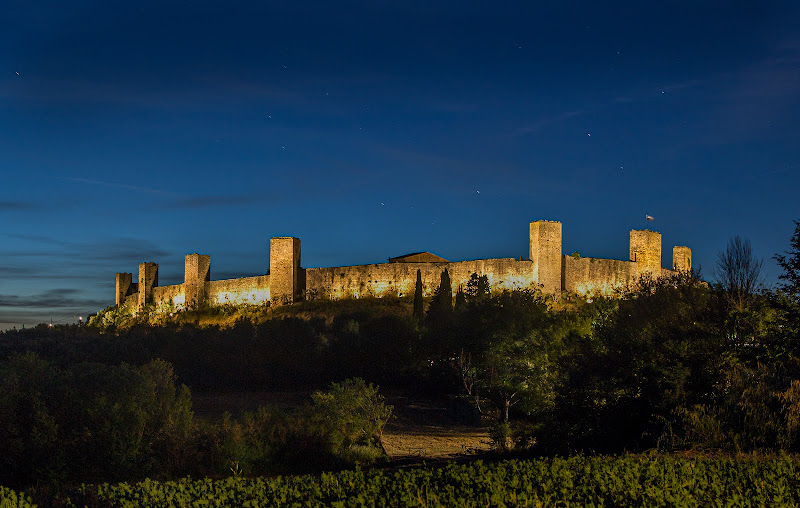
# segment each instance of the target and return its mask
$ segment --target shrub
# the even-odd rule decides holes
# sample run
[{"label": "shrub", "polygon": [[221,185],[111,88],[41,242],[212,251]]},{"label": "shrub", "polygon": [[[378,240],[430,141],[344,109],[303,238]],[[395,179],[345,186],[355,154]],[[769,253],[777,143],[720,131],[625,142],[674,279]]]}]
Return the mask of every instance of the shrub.
[{"label": "shrub", "polygon": [[187,446],[192,426],[191,400],[187,387],[176,387],[172,366],[158,359],[140,367],[123,364],[118,366],[84,363],[61,369],[30,353],[16,356],[0,366],[0,456],[0,482],[12,486],[22,486],[70,481],[95,481],[170,474],[182,470],[190,459]]},{"label": "shrub", "polygon": [[365,383],[361,378],[352,378],[339,383],[332,383],[326,391],[316,391],[312,396],[313,404],[311,408],[313,421],[328,444],[330,452],[339,457],[360,462],[359,459],[370,458],[369,454],[364,453],[363,447],[382,448],[381,439],[383,427],[391,416],[392,407],[385,404],[383,397],[378,394],[378,387]]}]

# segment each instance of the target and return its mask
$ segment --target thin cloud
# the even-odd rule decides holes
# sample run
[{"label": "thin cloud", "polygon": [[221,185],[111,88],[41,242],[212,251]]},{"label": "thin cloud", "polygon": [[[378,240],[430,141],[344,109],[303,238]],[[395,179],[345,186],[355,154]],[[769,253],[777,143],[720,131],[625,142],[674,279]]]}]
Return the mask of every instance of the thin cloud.
[{"label": "thin cloud", "polygon": [[156,260],[168,256],[172,253],[149,241],[145,240],[129,238],[120,238],[94,244],[81,244],[79,248],[83,257],[100,261],[131,262],[137,262],[147,260]]},{"label": "thin cloud", "polygon": [[243,205],[266,201],[266,196],[255,194],[242,194],[238,195],[197,196],[179,198],[163,206],[163,208],[201,208],[223,206],[232,206]]},{"label": "thin cloud", "polygon": [[692,80],[690,81],[659,86],[654,85],[648,90],[644,92],[638,92],[634,94],[618,96],[614,97],[611,102],[616,103],[624,104],[646,102],[652,101],[660,99],[662,95],[673,93],[683,90],[696,88],[703,85],[705,81],[699,80]]},{"label": "thin cloud", "polygon": [[11,267],[5,266],[0,268],[0,279],[15,280],[85,280],[94,273],[81,274],[73,272],[65,273],[58,271],[54,266],[49,269],[43,269],[39,268],[35,269],[28,267]]},{"label": "thin cloud", "polygon": [[514,135],[522,135],[534,133],[541,131],[545,127],[552,124],[557,123],[576,117],[581,116],[589,112],[588,110],[574,110],[565,112],[557,115],[545,116],[523,127],[519,128],[515,131]]},{"label": "thin cloud", "polygon": [[73,243],[66,241],[56,238],[39,235],[20,234],[2,234],[6,237],[46,244],[64,246],[69,245]]},{"label": "thin cloud", "polygon": [[2,253],[9,257],[51,257],[63,260],[72,257],[77,257],[83,265],[88,262],[97,261],[133,262],[139,259],[156,259],[170,255],[171,253],[148,240],[137,238],[115,238],[94,242],[71,242],[59,238],[39,235],[1,234],[3,236],[48,245],[58,246],[60,249],[33,250],[6,252]]},{"label": "thin cloud", "polygon": [[103,181],[83,178],[69,177],[64,177],[60,179],[71,181],[95,185],[125,189],[164,197],[170,200],[159,207],[161,209],[200,208],[223,206],[232,206],[248,204],[265,201],[266,197],[262,195],[256,194],[222,195],[188,196],[169,191],[121,183]]},{"label": "thin cloud", "polygon": [[706,144],[729,144],[762,137],[792,139],[796,137],[798,133],[792,111],[800,102],[800,38],[778,44],[769,55],[744,67],[733,73],[718,77],[719,88],[725,91],[720,96],[719,106],[706,117],[710,126],[705,130],[709,133],[701,140]]},{"label": "thin cloud", "polygon": [[180,195],[175,193],[163,190],[121,183],[103,181],[83,178],[71,177],[58,177],[59,179],[64,180],[109,187],[120,188],[156,195],[173,197]]},{"label": "thin cloud", "polygon": [[425,174],[435,170],[439,174],[448,174],[462,178],[466,176],[485,176],[487,170],[491,170],[495,175],[516,175],[520,173],[520,168],[516,166],[492,161],[481,161],[462,159],[385,146],[378,146],[377,151],[388,160],[404,163],[410,168],[417,168],[420,174]]},{"label": "thin cloud", "polygon": [[27,202],[7,201],[0,201],[0,212],[5,211],[21,211],[37,209],[38,207],[32,203]]},{"label": "thin cloud", "polygon": [[105,306],[108,302],[81,297],[81,292],[72,288],[62,288],[49,290],[38,294],[26,296],[10,295],[0,294],[0,307],[27,308],[51,308],[55,309],[74,308],[95,308]]}]

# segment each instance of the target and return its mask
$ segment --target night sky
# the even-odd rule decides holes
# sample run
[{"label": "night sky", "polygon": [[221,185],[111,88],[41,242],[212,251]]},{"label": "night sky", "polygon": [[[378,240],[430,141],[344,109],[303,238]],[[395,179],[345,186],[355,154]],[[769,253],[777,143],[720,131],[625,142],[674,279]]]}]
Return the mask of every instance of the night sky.
[{"label": "night sky", "polygon": [[94,1],[4,0],[0,18],[0,329],[43,322],[67,323],[114,303],[114,272],[136,272],[139,261],[159,262],[160,285],[182,283],[184,254],[211,254],[213,280],[266,273],[271,236],[299,236],[304,267],[375,263],[410,252],[428,250],[451,260],[528,256],[528,223],[539,218],[562,221],[564,254],[628,259],[628,230],[645,228],[645,213],[656,219],[647,225],[663,234],[663,266],[670,266],[672,245],[690,245],[705,278],[712,279],[715,257],[733,234],[750,239],[756,254],[765,259],[766,284],[774,284],[780,272],[771,256],[786,249],[800,213],[800,12],[799,2],[678,2],[382,1]]}]

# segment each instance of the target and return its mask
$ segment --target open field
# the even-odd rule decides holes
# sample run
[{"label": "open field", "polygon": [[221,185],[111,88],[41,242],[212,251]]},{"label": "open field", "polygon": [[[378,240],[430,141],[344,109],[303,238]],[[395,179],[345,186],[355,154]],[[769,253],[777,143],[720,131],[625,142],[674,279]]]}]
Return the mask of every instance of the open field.
[{"label": "open field", "polygon": [[[389,393],[386,397],[387,403],[394,407],[393,416],[385,427],[382,441],[385,451],[392,460],[407,462],[453,458],[473,455],[489,450],[489,439],[486,427],[467,426],[454,421],[448,414],[446,400],[410,399],[398,393]],[[273,407],[279,410],[293,411],[309,400],[308,392],[247,392],[242,393],[199,395],[193,395],[194,414],[201,420],[214,421],[220,419],[226,410],[234,416],[244,411],[256,411],[259,406]]]},{"label": "open field", "polygon": [[486,427],[467,426],[455,422],[447,415],[446,402],[412,400],[400,397],[394,397],[389,401],[394,407],[394,416],[384,428],[383,443],[385,450],[392,460],[403,459],[442,459],[470,455],[489,450],[489,439]]}]

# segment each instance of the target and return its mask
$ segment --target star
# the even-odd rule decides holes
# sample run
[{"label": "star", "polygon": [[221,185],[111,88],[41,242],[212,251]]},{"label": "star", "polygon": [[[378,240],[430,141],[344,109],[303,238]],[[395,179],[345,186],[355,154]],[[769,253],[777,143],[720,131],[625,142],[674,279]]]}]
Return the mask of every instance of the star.
[{"label": "star", "polygon": [[20,74],[17,70],[16,75],[19,76],[20,76]]},{"label": "star", "polygon": [[587,136],[590,137],[591,137],[591,133],[587,133]]}]

